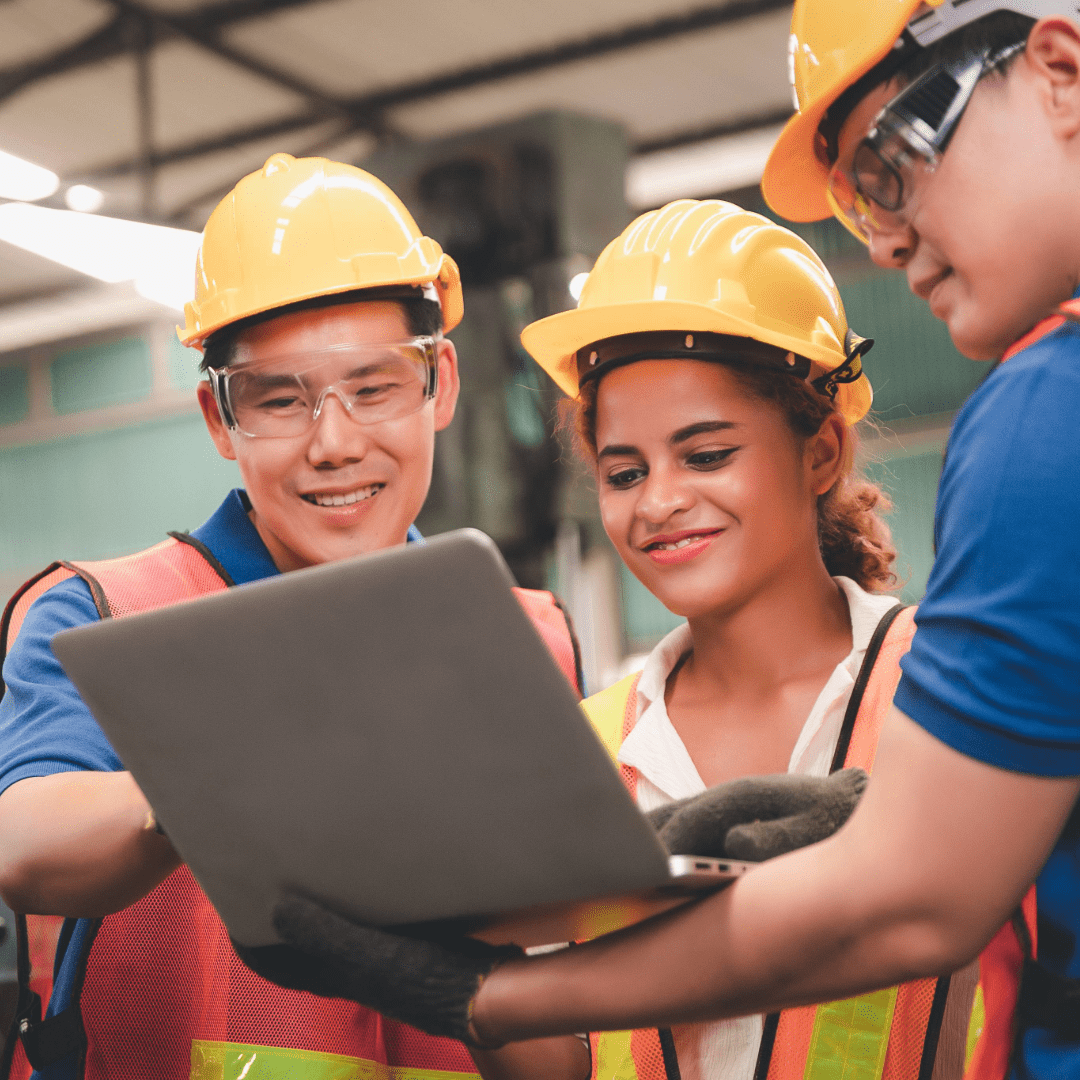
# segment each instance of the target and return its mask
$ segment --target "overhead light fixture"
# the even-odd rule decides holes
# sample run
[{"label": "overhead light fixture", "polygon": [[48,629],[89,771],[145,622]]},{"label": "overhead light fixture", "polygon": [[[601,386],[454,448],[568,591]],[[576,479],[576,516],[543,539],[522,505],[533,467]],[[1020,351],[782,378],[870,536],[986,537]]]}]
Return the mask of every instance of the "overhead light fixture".
[{"label": "overhead light fixture", "polygon": [[13,202],[0,206],[0,240],[106,282],[132,281],[140,295],[179,311],[193,298],[195,261],[201,238],[201,233],[109,217]]},{"label": "overhead light fixture", "polygon": [[579,301],[586,281],[589,275],[588,272],[580,272],[571,277],[568,286],[569,293],[575,301]]},{"label": "overhead light fixture", "polygon": [[59,179],[56,174],[45,168],[8,153],[0,151],[0,197],[8,199],[32,202],[48,197],[55,193],[59,186]]},{"label": "overhead light fixture", "polygon": [[633,208],[643,210],[658,207],[678,198],[697,198],[717,195],[758,183],[762,177],[766,160],[784,125],[772,126],[706,140],[665,150],[642,154],[631,160],[626,173],[626,198]]},{"label": "overhead light fixture", "polygon": [[87,185],[76,184],[67,188],[64,197],[66,205],[73,211],[88,213],[96,213],[103,206],[105,199],[104,193],[97,189]]}]

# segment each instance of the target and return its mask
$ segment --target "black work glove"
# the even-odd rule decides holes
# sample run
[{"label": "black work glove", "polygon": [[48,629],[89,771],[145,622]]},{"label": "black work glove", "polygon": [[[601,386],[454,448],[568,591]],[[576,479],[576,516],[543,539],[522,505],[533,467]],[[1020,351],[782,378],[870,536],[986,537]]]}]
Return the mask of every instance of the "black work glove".
[{"label": "black work glove", "polygon": [[701,794],[659,807],[646,815],[671,853],[762,861],[820,841],[833,834],[848,820],[864,789],[869,776],[860,768],[848,768],[826,777],[784,774],[740,778],[711,788]]},{"label": "black work glove", "polygon": [[323,907],[319,903],[297,895],[288,895],[274,908],[273,923],[284,944],[249,948],[233,942],[237,955],[255,973],[280,986],[353,1001],[433,1035],[447,1036],[477,1047],[470,1026],[472,1002],[483,980],[500,961],[525,954],[516,946],[492,946],[465,936],[439,941],[419,938],[358,924]]}]

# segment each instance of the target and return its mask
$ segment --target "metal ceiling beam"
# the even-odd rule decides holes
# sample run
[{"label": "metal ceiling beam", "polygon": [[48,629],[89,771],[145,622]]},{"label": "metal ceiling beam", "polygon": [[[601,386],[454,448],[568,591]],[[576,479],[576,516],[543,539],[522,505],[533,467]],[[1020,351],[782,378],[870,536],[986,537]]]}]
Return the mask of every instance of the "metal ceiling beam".
[{"label": "metal ceiling beam", "polygon": [[[344,102],[352,118],[352,130],[381,130],[385,111],[393,107],[559,67],[564,65],[715,28],[790,7],[790,0],[730,0],[676,15],[637,24],[459,70],[431,78],[391,87]],[[266,123],[235,129],[221,136],[191,142],[156,152],[154,166],[168,165],[310,127],[326,117],[316,111],[306,110]],[[77,178],[89,182],[130,175],[141,165],[136,158],[126,158],[89,168]]]},{"label": "metal ceiling beam", "polygon": [[546,70],[587,59],[592,59],[681,36],[718,28],[756,16],[790,8],[792,0],[729,0],[725,3],[708,5],[684,13],[635,24],[546,48],[519,54],[368,95],[362,101],[367,108],[387,108]]},{"label": "metal ceiling beam", "polygon": [[[0,70],[0,103],[33,82],[111,59],[129,52],[131,16],[123,13],[83,38],[54,52],[19,65]],[[175,24],[175,32],[213,34],[239,22],[310,4],[314,0],[227,0],[223,3],[209,3],[180,15],[168,16],[169,21]]]},{"label": "metal ceiling beam", "polygon": [[163,31],[177,35],[226,60],[234,65],[269,81],[306,99],[311,107],[325,116],[339,116],[348,114],[347,106],[310,83],[283,69],[277,67],[228,44],[220,38],[221,24],[214,26],[204,25],[188,16],[182,17],[158,11],[133,0],[106,0],[119,13],[147,24],[159,33]]},{"label": "metal ceiling beam", "polygon": [[78,41],[54,52],[23,64],[0,70],[0,103],[31,83],[60,73],[103,61],[127,51],[127,35],[128,20],[122,16],[117,16],[105,25]]}]

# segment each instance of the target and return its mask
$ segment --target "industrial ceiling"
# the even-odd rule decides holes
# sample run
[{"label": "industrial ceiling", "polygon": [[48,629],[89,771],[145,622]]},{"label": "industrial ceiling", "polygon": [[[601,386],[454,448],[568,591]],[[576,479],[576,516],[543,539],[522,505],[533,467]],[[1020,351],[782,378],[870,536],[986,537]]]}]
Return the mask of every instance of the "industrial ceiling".
[{"label": "industrial ceiling", "polygon": [[[791,6],[782,0],[730,0],[705,5],[668,0],[287,0],[0,0],[0,149],[55,171],[62,185],[44,205],[64,206],[63,193],[70,184],[88,184],[104,193],[103,213],[200,230],[214,204],[237,180],[277,150],[359,161],[380,143],[442,136],[549,108],[573,110],[621,122],[640,158],[778,125],[791,113],[785,63]],[[0,305],[25,301],[72,286],[81,275],[0,242]]]}]

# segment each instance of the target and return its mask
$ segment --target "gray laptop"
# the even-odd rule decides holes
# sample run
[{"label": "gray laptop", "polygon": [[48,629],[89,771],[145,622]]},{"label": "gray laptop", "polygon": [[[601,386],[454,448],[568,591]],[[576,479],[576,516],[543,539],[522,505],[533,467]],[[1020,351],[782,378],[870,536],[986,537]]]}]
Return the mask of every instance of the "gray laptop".
[{"label": "gray laptop", "polygon": [[513,579],[490,538],[464,529],[418,544],[283,575],[170,608],[82,627],[56,636],[52,648],[156,812],[171,839],[236,939],[251,946],[276,941],[270,913],[283,888],[299,889],[366,923],[386,925],[450,920],[489,939],[530,944],[581,937],[616,928],[735,878],[748,864],[669,856],[633,802],[542,641],[510,591]]}]

